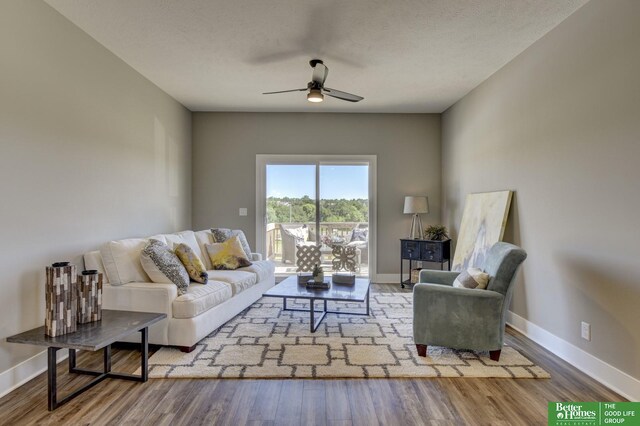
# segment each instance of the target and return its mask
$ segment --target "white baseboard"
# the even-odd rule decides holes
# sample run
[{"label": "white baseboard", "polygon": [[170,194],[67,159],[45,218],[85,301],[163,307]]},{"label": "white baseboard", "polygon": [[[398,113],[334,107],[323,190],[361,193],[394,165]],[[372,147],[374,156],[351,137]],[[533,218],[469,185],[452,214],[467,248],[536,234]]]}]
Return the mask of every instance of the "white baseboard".
[{"label": "white baseboard", "polygon": [[514,313],[509,311],[507,315],[507,323],[512,327],[551,352],[574,366],[604,385],[631,401],[640,401],[640,380],[635,378],[568,342]]},{"label": "white baseboard", "polygon": [[[0,398],[6,395],[47,370],[47,351],[43,351],[5,371],[0,374]],[[58,363],[68,357],[68,350],[58,352],[57,357]]]},{"label": "white baseboard", "polygon": [[[400,277],[398,273],[394,274],[376,274],[375,279],[372,279],[372,282],[376,283],[385,284],[389,283],[390,284],[400,284]],[[405,280],[409,278],[409,274],[404,274],[403,276],[403,280]]]}]

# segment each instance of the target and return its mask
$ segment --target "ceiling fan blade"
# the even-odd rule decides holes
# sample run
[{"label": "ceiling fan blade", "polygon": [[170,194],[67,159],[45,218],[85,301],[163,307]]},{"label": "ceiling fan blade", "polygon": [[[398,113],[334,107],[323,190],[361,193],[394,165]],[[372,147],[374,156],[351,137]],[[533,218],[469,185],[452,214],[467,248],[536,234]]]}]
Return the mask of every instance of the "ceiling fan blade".
[{"label": "ceiling fan blade", "polygon": [[353,102],[358,102],[364,99],[363,97],[345,92],[339,91],[334,89],[323,87],[323,93],[329,96],[343,100]]},{"label": "ceiling fan blade", "polygon": [[280,91],[270,92],[265,92],[262,94],[274,94],[291,92],[304,91],[308,90],[307,88],[303,88],[301,89],[296,89]]},{"label": "ceiling fan blade", "polygon": [[322,63],[318,63],[313,67],[312,81],[317,83],[321,86],[323,85],[327,77],[328,73],[328,68]]}]

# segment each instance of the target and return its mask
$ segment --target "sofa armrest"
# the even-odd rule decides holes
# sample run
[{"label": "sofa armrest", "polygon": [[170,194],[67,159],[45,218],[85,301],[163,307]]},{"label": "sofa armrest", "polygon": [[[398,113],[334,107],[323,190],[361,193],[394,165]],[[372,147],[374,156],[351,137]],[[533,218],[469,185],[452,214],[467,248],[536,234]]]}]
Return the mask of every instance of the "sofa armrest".
[{"label": "sofa armrest", "polygon": [[418,283],[426,283],[439,284],[443,285],[452,286],[455,279],[459,274],[459,272],[444,271],[430,270],[424,269],[420,271]]},{"label": "sofa armrest", "polygon": [[172,303],[178,297],[176,284],[152,283],[135,282],[117,286],[106,284],[103,288],[103,308],[107,309],[122,310],[128,310],[142,312],[152,312],[165,313],[170,319],[172,316]]},{"label": "sofa armrest", "polygon": [[260,253],[251,253],[251,261],[259,261],[263,260],[262,254]]}]

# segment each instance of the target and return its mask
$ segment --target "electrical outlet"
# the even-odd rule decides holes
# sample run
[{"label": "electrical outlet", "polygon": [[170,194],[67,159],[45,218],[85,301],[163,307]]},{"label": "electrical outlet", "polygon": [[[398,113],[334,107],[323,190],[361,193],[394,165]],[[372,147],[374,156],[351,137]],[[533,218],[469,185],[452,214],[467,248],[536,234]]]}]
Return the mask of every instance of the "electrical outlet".
[{"label": "electrical outlet", "polygon": [[582,321],[581,324],[581,337],[587,341],[591,341],[591,327],[589,323]]},{"label": "electrical outlet", "polygon": [[247,216],[247,208],[239,208],[239,216]]}]

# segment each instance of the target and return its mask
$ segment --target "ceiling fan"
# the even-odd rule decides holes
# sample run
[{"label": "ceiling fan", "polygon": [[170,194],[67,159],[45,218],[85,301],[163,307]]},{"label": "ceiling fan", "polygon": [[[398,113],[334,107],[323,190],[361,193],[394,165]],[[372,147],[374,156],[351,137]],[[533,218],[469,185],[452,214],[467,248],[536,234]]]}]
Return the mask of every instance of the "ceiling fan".
[{"label": "ceiling fan", "polygon": [[262,94],[272,94],[292,92],[303,91],[308,91],[307,98],[308,102],[322,102],[324,99],[324,95],[351,102],[358,102],[364,99],[363,97],[345,92],[325,87],[324,84],[328,74],[328,69],[324,64],[322,60],[316,59],[312,59],[309,63],[313,69],[312,80],[308,83],[306,88],[288,90],[272,92],[266,92]]}]

